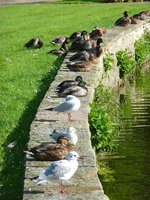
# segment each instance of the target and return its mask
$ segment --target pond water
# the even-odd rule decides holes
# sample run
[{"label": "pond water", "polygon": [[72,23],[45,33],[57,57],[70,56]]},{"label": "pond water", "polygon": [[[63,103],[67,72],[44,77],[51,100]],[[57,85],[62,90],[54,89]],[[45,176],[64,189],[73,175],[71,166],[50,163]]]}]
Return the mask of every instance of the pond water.
[{"label": "pond water", "polygon": [[121,120],[123,124],[123,128],[119,131],[117,140],[115,142],[117,145],[117,151],[111,154],[103,156],[99,155],[99,160],[105,163],[105,164],[112,171],[108,176],[104,178],[100,177],[105,193],[109,198],[111,200],[146,200],[150,199],[150,72],[141,75],[135,84],[131,85],[128,92],[122,98],[120,106],[123,114]]}]

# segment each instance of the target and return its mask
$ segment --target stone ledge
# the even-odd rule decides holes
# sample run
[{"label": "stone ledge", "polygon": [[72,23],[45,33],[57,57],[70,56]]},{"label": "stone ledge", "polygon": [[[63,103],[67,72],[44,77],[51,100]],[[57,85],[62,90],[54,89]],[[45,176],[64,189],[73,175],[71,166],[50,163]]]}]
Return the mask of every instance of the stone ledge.
[{"label": "stone ledge", "polygon": [[[70,72],[66,67],[66,60],[72,54],[68,54],[56,76],[54,81],[51,85],[44,98],[40,105],[35,118],[31,126],[30,136],[30,140],[28,146],[32,147],[36,145],[40,142],[48,141],[49,134],[55,129],[60,130],[65,130],[70,126],[76,127],[79,140],[77,144],[76,149],[79,154],[85,157],[84,161],[79,163],[79,168],[74,176],[66,183],[65,194],[60,195],[57,188],[57,184],[50,182],[43,186],[38,186],[32,181],[28,178],[39,175],[40,171],[51,163],[49,162],[26,161],[26,169],[24,185],[24,193],[23,200],[45,200],[49,199],[55,200],[59,200],[63,199],[68,200],[72,200],[76,199],[81,200],[88,198],[92,200],[108,200],[108,197],[104,193],[102,186],[98,178],[97,173],[96,158],[94,150],[92,148],[90,138],[91,134],[89,129],[88,118],[88,113],[90,112],[89,103],[93,101],[94,95],[94,90],[98,85],[100,81],[105,86],[110,86],[114,88],[118,88],[120,79],[119,74],[119,70],[116,64],[116,52],[118,51],[127,49],[134,55],[134,45],[135,41],[141,37],[146,29],[150,30],[150,24],[149,20],[145,21],[146,22],[141,22],[137,25],[131,25],[125,28],[117,28],[115,27],[107,31],[106,35],[103,37],[105,44],[103,46],[104,50],[104,54],[97,60],[97,64],[93,66],[92,72]],[[75,122],[69,123],[66,114],[56,114],[45,110],[45,108],[52,107],[64,99],[62,98],[58,98],[55,89],[58,83],[64,80],[69,79],[74,79],[78,75],[83,76],[85,81],[89,83],[89,93],[87,97],[80,98],[81,102],[81,109],[77,112],[72,114]],[[107,73],[104,72],[103,65],[103,58],[107,52],[113,53],[115,62],[113,68]],[[49,193],[47,191],[48,189]]]}]

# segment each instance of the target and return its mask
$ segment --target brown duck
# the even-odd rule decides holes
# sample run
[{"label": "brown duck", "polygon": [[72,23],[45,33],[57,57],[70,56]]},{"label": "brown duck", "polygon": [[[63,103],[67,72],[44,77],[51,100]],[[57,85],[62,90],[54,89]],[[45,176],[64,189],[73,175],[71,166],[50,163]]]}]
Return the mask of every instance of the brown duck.
[{"label": "brown duck", "polygon": [[75,76],[77,77],[73,80],[68,80],[62,81],[59,85],[58,83],[57,90],[64,90],[64,89],[73,85],[77,85],[79,82],[83,80],[82,76]]},{"label": "brown duck", "polygon": [[81,51],[79,52],[78,52],[69,58],[69,60],[74,62],[79,61],[84,61],[88,62],[89,61],[93,61],[94,59],[94,58],[93,54],[90,53],[86,51]]},{"label": "brown duck", "polygon": [[42,47],[43,45],[43,41],[39,38],[33,38],[27,42],[24,46],[24,48],[29,49],[37,49]]},{"label": "brown duck", "polygon": [[51,142],[43,143],[35,147],[31,148],[27,151],[24,152],[27,153],[27,158],[39,161],[54,161],[59,160],[65,158],[68,153],[69,152],[73,150],[74,150],[73,146],[69,145],[68,141],[69,140],[63,137],[60,137],[58,142],[60,143],[55,143]]},{"label": "brown duck", "polygon": [[67,64],[67,66],[70,70],[71,71],[75,71],[78,72],[76,71],[81,72],[89,72],[91,70],[92,66],[90,60],[89,62],[85,61],[77,61],[75,62],[71,62]]},{"label": "brown duck", "polygon": [[119,26],[124,27],[130,24],[131,22],[131,20],[129,16],[128,17],[128,12],[126,11],[124,11],[123,15],[124,13],[124,16],[120,18],[115,22],[115,26]]},{"label": "brown duck", "polygon": [[52,44],[57,45],[62,45],[67,38],[66,36],[59,36],[57,37],[51,41]]},{"label": "brown duck", "polygon": [[145,20],[146,18],[145,11],[143,11],[141,12],[136,14],[132,16],[134,18],[138,20]]},{"label": "brown duck", "polygon": [[59,49],[55,49],[48,52],[46,53],[49,54],[50,54],[58,56],[66,56],[66,55],[68,51],[68,45],[70,41],[71,40],[67,38],[63,43]]},{"label": "brown duck", "polygon": [[103,36],[106,32],[106,29],[104,28],[94,28],[90,34],[89,34],[91,39],[96,40]]},{"label": "brown duck", "polygon": [[68,95],[73,95],[77,97],[82,97],[87,95],[88,93],[88,88],[84,85],[86,85],[86,82],[82,81],[80,81],[77,85],[73,85],[62,90],[60,90],[58,91],[58,95],[61,97],[66,97]]}]

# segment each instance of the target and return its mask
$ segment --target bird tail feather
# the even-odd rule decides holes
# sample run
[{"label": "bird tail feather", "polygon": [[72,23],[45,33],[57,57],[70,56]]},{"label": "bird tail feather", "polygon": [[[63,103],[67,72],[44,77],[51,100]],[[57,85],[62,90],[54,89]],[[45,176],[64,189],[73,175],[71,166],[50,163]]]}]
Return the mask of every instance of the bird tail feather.
[{"label": "bird tail feather", "polygon": [[46,110],[53,111],[53,108],[46,108],[48,109],[44,109]]},{"label": "bird tail feather", "polygon": [[45,175],[45,170],[41,171],[41,172],[38,178],[39,179],[34,179],[34,182],[39,185],[44,183],[47,182],[47,179]]}]

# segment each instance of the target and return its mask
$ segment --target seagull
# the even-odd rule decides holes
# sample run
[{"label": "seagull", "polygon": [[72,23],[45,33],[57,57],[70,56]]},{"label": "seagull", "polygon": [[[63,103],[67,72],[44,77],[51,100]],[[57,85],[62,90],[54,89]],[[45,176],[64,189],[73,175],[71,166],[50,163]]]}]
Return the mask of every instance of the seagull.
[{"label": "seagull", "polygon": [[72,95],[68,95],[65,99],[65,101],[61,103],[57,106],[53,108],[49,108],[45,110],[48,110],[56,112],[64,112],[68,113],[68,117],[69,121],[73,121],[71,118],[71,112],[78,111],[80,107],[81,104],[79,99],[76,97]]},{"label": "seagull", "polygon": [[54,132],[51,136],[50,134],[50,138],[54,139],[56,141],[61,137],[67,138],[69,141],[69,143],[75,146],[78,140],[78,138],[76,134],[76,129],[73,127],[69,127],[66,132],[59,132],[55,130],[54,131]]},{"label": "seagull", "polygon": [[48,181],[49,180],[54,180],[59,182],[60,192],[63,193],[64,193],[64,181],[66,181],[70,179],[74,174],[77,171],[78,167],[78,162],[79,156],[77,152],[73,151],[72,151],[67,154],[66,159],[65,159],[58,161],[53,162],[48,168],[42,171],[41,172],[39,176],[36,180],[34,178],[34,182],[35,182],[39,185]]}]

